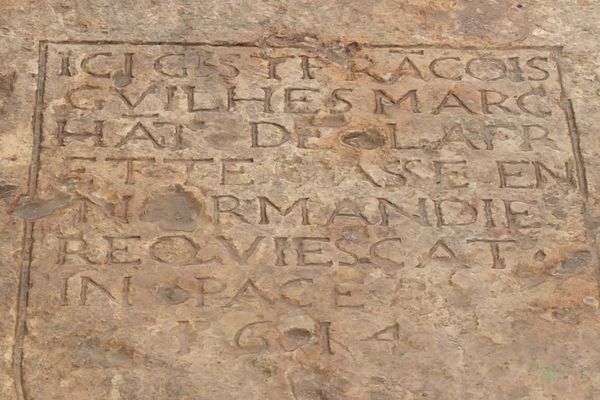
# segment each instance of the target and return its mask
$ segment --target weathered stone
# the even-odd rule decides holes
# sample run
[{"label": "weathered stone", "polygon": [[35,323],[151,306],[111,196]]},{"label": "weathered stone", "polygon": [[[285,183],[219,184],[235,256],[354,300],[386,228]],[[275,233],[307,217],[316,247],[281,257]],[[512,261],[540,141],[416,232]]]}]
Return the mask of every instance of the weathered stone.
[{"label": "weathered stone", "polygon": [[0,74],[0,116],[3,170],[0,178],[1,304],[6,313],[0,332],[0,398],[12,400],[94,399],[231,399],[356,400],[477,399],[595,399],[600,388],[599,355],[594,350],[600,343],[598,260],[599,141],[593,134],[598,121],[598,6],[592,3],[445,1],[310,3],[149,1],[138,4],[104,2],[4,2]]}]

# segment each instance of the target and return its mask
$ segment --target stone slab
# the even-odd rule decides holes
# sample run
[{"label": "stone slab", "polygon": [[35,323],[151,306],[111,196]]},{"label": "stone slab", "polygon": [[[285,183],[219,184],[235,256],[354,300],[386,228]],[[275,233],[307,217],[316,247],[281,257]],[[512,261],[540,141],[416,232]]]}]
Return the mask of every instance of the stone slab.
[{"label": "stone slab", "polygon": [[[591,62],[579,60],[571,53],[586,44],[542,37],[516,44],[509,36],[530,25],[516,17],[521,3],[498,15],[466,11],[455,30],[463,39],[430,37],[426,40],[345,27],[343,38],[332,39],[326,28],[312,36],[268,35],[254,27],[260,38],[239,35],[171,36],[161,24],[147,36],[119,28],[100,34],[42,34],[0,74],[0,91],[6,99],[2,186],[3,303],[8,311],[2,331],[2,399],[291,399],[298,400],[485,399],[594,399],[600,386],[598,344],[597,166],[593,85],[574,85]],[[505,33],[481,31],[486,18],[508,24]],[[436,14],[424,17],[427,21],[445,19]],[[248,16],[267,15],[255,8]],[[392,14],[410,16],[409,8]],[[28,62],[17,69],[16,59]]]}]

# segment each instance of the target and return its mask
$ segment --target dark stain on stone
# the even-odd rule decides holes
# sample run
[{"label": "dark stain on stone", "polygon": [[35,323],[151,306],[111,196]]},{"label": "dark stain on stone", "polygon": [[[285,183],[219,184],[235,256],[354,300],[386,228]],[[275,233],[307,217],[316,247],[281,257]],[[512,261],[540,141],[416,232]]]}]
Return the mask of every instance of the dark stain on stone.
[{"label": "dark stain on stone", "polygon": [[545,252],[541,249],[534,254],[534,259],[539,262],[541,262],[545,260],[546,256]]},{"label": "dark stain on stone", "polygon": [[161,287],[158,289],[158,293],[165,302],[172,305],[180,304],[186,301],[190,298],[190,294],[184,289],[179,286],[172,287]]},{"label": "dark stain on stone", "polygon": [[16,81],[17,77],[16,71],[12,71],[10,72],[0,72],[0,95],[7,96],[14,92],[14,85]]},{"label": "dark stain on stone", "polygon": [[369,128],[362,131],[357,131],[347,132],[341,135],[341,139],[342,143],[354,147],[362,149],[376,149],[381,147],[385,145],[385,136],[377,129],[373,128]]},{"label": "dark stain on stone", "polygon": [[1,185],[0,186],[0,198],[5,198],[11,196],[18,188],[18,186],[14,185],[7,184],[3,184]]},{"label": "dark stain on stone", "polygon": [[292,388],[293,394],[296,400],[338,400],[339,398],[332,393],[325,387],[317,382],[310,379],[304,379],[292,383]]},{"label": "dark stain on stone", "polygon": [[580,322],[579,318],[577,314],[571,310],[566,308],[564,309],[558,309],[553,311],[552,313],[553,317],[562,322],[571,325],[576,325],[580,323]]},{"label": "dark stain on stone", "polygon": [[292,328],[285,331],[283,335],[283,341],[282,346],[288,351],[292,351],[297,349],[300,347],[309,343],[313,335],[309,330],[302,328]]},{"label": "dark stain on stone", "polygon": [[553,268],[550,272],[551,275],[557,277],[561,277],[575,274],[579,272],[586,266],[591,262],[592,258],[590,252],[586,250],[577,251],[568,253],[566,257],[560,263],[557,267]]},{"label": "dark stain on stone", "polygon": [[10,97],[15,89],[15,83],[17,79],[17,75],[16,71],[0,71],[0,115],[4,115],[7,114],[7,105],[11,103]]},{"label": "dark stain on stone", "polygon": [[126,73],[122,71],[118,71],[113,74],[112,78],[114,86],[121,88],[129,85],[132,81],[131,77],[126,74]]},{"label": "dark stain on stone", "polygon": [[13,214],[18,217],[28,220],[36,220],[47,216],[59,209],[64,208],[70,205],[72,201],[71,196],[60,192],[55,198],[45,200],[37,198],[29,199],[15,208]]},{"label": "dark stain on stone", "polygon": [[205,139],[208,144],[215,148],[220,149],[229,149],[233,146],[237,145],[241,141],[239,137],[234,134],[222,133],[214,133],[206,136]]},{"label": "dark stain on stone", "polygon": [[200,205],[191,193],[178,189],[167,192],[156,194],[145,200],[141,220],[156,223],[164,230],[187,231],[193,231],[196,227]]}]

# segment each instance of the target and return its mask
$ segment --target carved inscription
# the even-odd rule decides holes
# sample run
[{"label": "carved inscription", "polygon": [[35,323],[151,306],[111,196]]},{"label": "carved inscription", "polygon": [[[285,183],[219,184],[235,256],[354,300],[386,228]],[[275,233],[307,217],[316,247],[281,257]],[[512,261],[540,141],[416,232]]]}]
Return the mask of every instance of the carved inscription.
[{"label": "carved inscription", "polygon": [[[399,356],[424,349],[440,326],[477,330],[478,306],[497,307],[500,314],[514,312],[499,305],[505,295],[512,307],[528,308],[530,285],[516,282],[526,276],[559,267],[565,253],[561,242],[568,231],[572,252],[585,248],[585,231],[579,219],[585,196],[585,177],[561,87],[558,54],[553,48],[486,50],[353,45],[331,49],[212,45],[47,43],[36,198],[57,205],[49,216],[35,223],[26,348],[46,347],[75,372],[51,393],[65,393],[95,371],[93,366],[149,368],[164,362],[198,375],[198,385],[212,385],[202,375],[217,356],[233,369],[243,356],[267,356],[281,364],[294,357],[332,362],[375,365],[380,354]],[[93,358],[63,348],[83,330],[92,336],[135,344],[133,356],[101,354]],[[160,349],[139,337],[173,337]],[[291,373],[271,372],[295,388]],[[479,303],[460,303],[466,291]],[[515,307],[517,291],[526,301]],[[41,379],[36,371],[25,379]]]}]

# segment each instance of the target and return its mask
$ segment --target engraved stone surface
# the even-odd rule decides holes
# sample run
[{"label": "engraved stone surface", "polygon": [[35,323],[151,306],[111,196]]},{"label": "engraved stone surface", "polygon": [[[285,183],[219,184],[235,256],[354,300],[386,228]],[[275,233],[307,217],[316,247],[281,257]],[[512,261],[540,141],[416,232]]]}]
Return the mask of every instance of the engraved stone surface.
[{"label": "engraved stone surface", "polygon": [[[11,19],[0,37],[5,46],[0,74],[0,106],[3,173],[0,184],[2,260],[0,286],[5,317],[0,328],[0,398],[12,400],[104,399],[118,400],[175,399],[406,400],[429,399],[597,399],[600,388],[600,327],[597,237],[598,228],[598,139],[593,136],[598,121],[597,28],[590,25],[600,6],[568,4],[578,22],[550,7],[556,3],[410,2],[401,7],[384,1],[362,10],[359,1],[330,9],[284,2],[191,5],[185,2],[148,3],[146,11],[102,1],[75,4],[50,1],[42,7],[60,16],[58,20],[9,2],[0,6]],[[95,8],[109,5],[113,9],[94,16]]]}]

